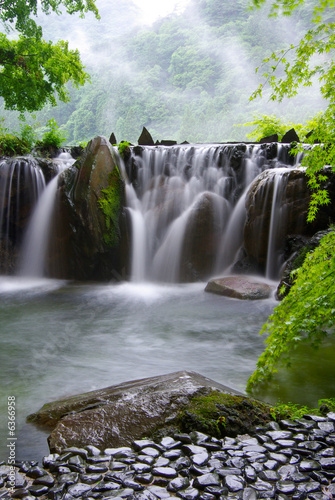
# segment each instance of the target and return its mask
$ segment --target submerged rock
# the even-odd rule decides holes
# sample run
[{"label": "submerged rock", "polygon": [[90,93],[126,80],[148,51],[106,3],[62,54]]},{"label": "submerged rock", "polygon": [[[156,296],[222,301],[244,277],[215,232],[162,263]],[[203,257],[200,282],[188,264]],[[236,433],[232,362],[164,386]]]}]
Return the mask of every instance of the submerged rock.
[{"label": "submerged rock", "polygon": [[273,290],[271,286],[263,282],[255,281],[249,277],[241,276],[232,276],[228,277],[220,278],[210,280],[206,286],[205,291],[229,297],[245,300],[256,300],[269,298],[272,294]]},{"label": "submerged rock", "polygon": [[63,449],[72,446],[83,447],[88,444],[103,448],[110,448],[124,446],[128,446],[133,440],[142,438],[153,432],[157,427],[169,425],[178,414],[181,409],[185,407],[194,396],[207,394],[213,389],[229,394],[239,395],[239,393],[219,383],[193,372],[182,371],[166,375],[133,381],[80,395],[47,404],[36,413],[30,416],[27,420],[53,429],[49,439],[49,445],[51,452],[59,452]]}]

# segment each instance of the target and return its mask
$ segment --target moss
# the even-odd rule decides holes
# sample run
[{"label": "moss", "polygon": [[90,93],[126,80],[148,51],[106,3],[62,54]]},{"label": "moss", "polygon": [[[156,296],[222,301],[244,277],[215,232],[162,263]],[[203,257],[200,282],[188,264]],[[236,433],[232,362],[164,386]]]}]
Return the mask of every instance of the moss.
[{"label": "moss", "polygon": [[109,178],[109,186],[105,189],[101,189],[101,195],[98,200],[98,205],[105,217],[105,222],[106,230],[103,235],[104,242],[107,246],[114,247],[118,245],[120,237],[119,218],[121,207],[121,194],[122,181],[117,167],[115,167]]},{"label": "moss", "polygon": [[189,432],[196,430],[213,436],[219,438],[226,436],[234,436],[245,433],[253,433],[258,426],[263,425],[272,420],[271,409],[270,405],[242,396],[236,396],[215,391],[211,391],[208,395],[193,398],[191,402],[185,409],[180,416],[180,426],[182,431]]}]

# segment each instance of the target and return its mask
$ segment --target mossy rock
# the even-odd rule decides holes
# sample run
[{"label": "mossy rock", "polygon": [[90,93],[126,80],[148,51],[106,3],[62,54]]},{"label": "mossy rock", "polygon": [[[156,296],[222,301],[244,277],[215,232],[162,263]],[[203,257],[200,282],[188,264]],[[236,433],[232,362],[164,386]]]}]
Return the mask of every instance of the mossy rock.
[{"label": "mossy rock", "polygon": [[212,391],[207,395],[194,398],[180,416],[179,424],[181,431],[185,432],[200,431],[220,439],[225,436],[235,437],[240,434],[256,432],[256,428],[265,424],[273,419],[271,412],[271,406],[265,403],[250,399],[244,396],[238,396],[226,394],[216,391]]}]

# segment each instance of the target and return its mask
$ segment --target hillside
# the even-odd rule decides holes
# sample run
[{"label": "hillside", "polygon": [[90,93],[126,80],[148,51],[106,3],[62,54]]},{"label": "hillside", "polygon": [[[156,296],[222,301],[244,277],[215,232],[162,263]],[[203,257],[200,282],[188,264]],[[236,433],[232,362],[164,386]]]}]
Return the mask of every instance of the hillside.
[{"label": "hillside", "polygon": [[[42,125],[53,116],[68,133],[68,143],[88,140],[96,134],[110,135],[113,130],[118,141],[125,140],[136,141],[143,126],[147,127],[155,139],[171,139],[193,142],[222,142],[232,140],[245,140],[248,129],[234,126],[251,120],[255,112],[267,114],[275,113],[291,121],[304,121],[323,108],[317,89],[309,89],[290,102],[279,107],[265,99],[249,102],[249,97],[259,81],[254,69],[274,51],[296,42],[308,24],[311,1],[290,19],[268,19],[266,10],[248,11],[248,0],[193,0],[182,14],[169,16],[149,26],[138,26],[139,10],[130,0],[121,2],[97,0],[101,16],[100,22],[89,15],[83,20],[68,16],[40,18],[47,40],[68,39],[72,47],[78,47],[91,78],[91,83],[78,90],[71,90],[72,100],[70,104],[61,104],[56,108],[47,108],[36,114],[37,121]],[[6,126],[17,128],[17,115],[2,110]]]}]

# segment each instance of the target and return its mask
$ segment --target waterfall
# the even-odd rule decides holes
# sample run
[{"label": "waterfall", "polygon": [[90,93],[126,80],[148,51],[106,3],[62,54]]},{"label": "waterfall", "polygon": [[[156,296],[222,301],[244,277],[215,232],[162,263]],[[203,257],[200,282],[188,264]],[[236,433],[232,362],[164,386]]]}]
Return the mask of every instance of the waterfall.
[{"label": "waterfall", "polygon": [[[263,146],[241,144],[233,145],[183,145],[171,147],[133,147],[131,159],[124,165],[130,183],[127,189],[127,202],[132,227],[132,247],[131,280],[136,281],[147,279],[166,282],[185,281],[194,281],[221,272],[232,264],[238,251],[243,243],[243,229],[246,215],[245,204],[247,190],[250,185],[264,170],[282,165],[282,152],[278,144],[270,147],[281,155],[274,154],[268,159],[266,150]],[[273,255],[276,236],[275,231],[275,223],[277,207],[280,202],[279,187],[273,205],[273,218],[268,242],[269,252]],[[272,275],[275,264],[269,258],[268,273]]]},{"label": "waterfall", "polygon": [[25,223],[45,186],[45,179],[42,171],[35,159],[31,157],[25,158],[8,158],[0,160],[0,245],[2,258],[1,265],[2,272],[7,272],[12,271],[16,260],[15,248],[19,246],[22,239],[23,229]]},{"label": "waterfall", "polygon": [[62,153],[53,161],[57,169],[57,174],[47,185],[39,199],[27,228],[22,247],[22,258],[19,273],[21,276],[34,277],[43,277],[46,273],[46,260],[49,244],[50,236],[52,228],[52,219],[54,211],[56,198],[58,179],[59,174],[72,165],[74,161],[69,153]]}]

